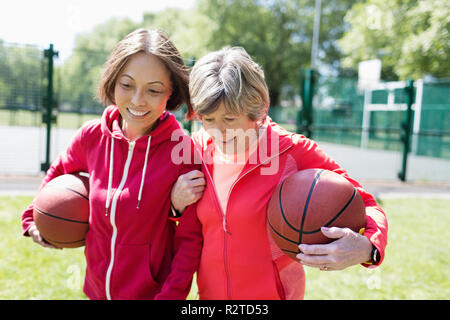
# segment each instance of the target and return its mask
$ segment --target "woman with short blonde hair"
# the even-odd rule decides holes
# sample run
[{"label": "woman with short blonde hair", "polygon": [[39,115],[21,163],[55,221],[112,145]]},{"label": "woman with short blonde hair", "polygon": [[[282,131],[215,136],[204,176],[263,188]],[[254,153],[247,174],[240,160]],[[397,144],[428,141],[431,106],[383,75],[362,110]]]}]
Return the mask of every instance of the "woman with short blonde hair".
[{"label": "woman with short blonde hair", "polygon": [[197,62],[191,73],[189,86],[195,111],[199,115],[211,113],[218,108],[219,102],[223,102],[227,111],[236,114],[245,114],[252,120],[258,121],[264,119],[267,115],[270,103],[269,92],[262,68],[255,62],[251,58],[243,48],[237,47],[226,47],[221,50],[207,54],[201,60]]},{"label": "woman with short blonde hair", "polygon": [[[304,265],[325,270],[340,270],[356,264],[374,267],[382,262],[387,241],[387,223],[386,216],[373,197],[313,141],[304,136],[286,131],[268,117],[269,95],[262,70],[242,48],[226,48],[207,55],[198,61],[191,72],[189,88],[194,109],[201,119],[203,128],[193,135],[193,140],[203,159],[202,166],[206,181],[204,195],[197,203],[198,228],[203,234],[203,251],[196,253],[201,257],[197,275],[197,280],[200,299],[303,299],[305,287]],[[285,178],[298,171],[313,168],[319,168],[332,171],[339,174],[352,183],[363,199],[366,211],[366,228],[359,234],[347,228],[322,228],[322,233],[333,240],[330,244],[318,245],[299,244],[297,262],[290,258],[275,244],[268,234],[266,219],[267,206],[274,190]],[[193,180],[187,174],[180,177],[172,190],[172,203],[180,208],[192,202],[180,195],[194,193]],[[244,137],[247,142],[242,144],[242,148],[233,148]],[[247,139],[249,131],[256,132],[253,139]],[[243,155],[245,162],[236,161],[238,155]],[[214,135],[213,130],[223,134]]]}]

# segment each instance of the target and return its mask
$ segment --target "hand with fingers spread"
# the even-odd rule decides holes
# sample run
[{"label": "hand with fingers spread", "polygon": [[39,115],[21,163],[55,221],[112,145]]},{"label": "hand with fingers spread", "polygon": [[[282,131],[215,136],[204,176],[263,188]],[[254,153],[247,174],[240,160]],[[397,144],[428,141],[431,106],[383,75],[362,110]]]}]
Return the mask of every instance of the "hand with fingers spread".
[{"label": "hand with fingers spread", "polygon": [[32,240],[38,244],[39,244],[44,247],[56,249],[61,249],[47,242],[41,235],[39,231],[36,226],[36,225],[33,224],[28,230],[28,233]]},{"label": "hand with fingers spread", "polygon": [[302,264],[311,267],[318,268],[325,271],[330,270],[342,270],[350,266],[366,262],[370,260],[372,245],[368,238],[347,228],[341,228],[335,227],[327,228],[323,227],[321,230],[324,235],[329,238],[337,240],[327,244],[319,244],[315,245],[301,244],[299,248],[301,252],[296,256]]},{"label": "hand with fingers spread", "polygon": [[198,201],[202,196],[205,188],[206,182],[204,175],[201,171],[197,170],[193,170],[183,175],[180,175],[173,187],[171,193],[171,202],[173,207],[179,212],[183,212],[186,207]]}]

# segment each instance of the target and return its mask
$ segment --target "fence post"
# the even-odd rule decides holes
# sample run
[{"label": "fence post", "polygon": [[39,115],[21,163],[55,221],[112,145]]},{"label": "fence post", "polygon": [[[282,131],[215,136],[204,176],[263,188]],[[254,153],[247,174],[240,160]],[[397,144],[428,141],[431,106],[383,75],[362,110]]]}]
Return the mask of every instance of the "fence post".
[{"label": "fence post", "polygon": [[58,57],[58,52],[53,50],[53,44],[50,44],[49,49],[44,50],[44,57],[48,59],[47,82],[46,95],[44,99],[43,121],[46,125],[46,153],[45,162],[41,164],[41,171],[45,172],[49,169],[50,165],[50,156],[51,132],[52,118],[54,102],[53,79],[53,60],[55,56]]},{"label": "fence post", "polygon": [[297,119],[297,133],[303,133],[307,138],[312,138],[312,133],[313,113],[312,106],[316,76],[314,69],[307,69],[303,70],[302,69],[301,86],[302,109],[299,113]]},{"label": "fence post", "polygon": [[406,92],[406,100],[407,108],[404,121],[402,124],[402,129],[403,131],[401,136],[401,140],[403,144],[402,165],[401,170],[398,174],[399,179],[404,182],[406,181],[407,163],[408,154],[410,149],[410,145],[412,124],[412,105],[414,101],[414,80],[408,80],[404,89]]}]

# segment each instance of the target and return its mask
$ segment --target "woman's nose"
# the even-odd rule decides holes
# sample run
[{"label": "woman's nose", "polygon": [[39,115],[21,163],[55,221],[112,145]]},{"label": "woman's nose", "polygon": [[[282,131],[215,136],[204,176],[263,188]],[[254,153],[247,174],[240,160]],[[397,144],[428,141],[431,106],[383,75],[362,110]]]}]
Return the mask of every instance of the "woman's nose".
[{"label": "woman's nose", "polygon": [[210,125],[207,129],[208,132],[213,138],[222,140],[224,137],[223,132],[219,126],[215,125]]},{"label": "woman's nose", "polygon": [[141,90],[136,90],[135,93],[134,93],[131,101],[133,105],[138,106],[143,106],[146,104],[145,97]]},{"label": "woman's nose", "polygon": [[227,130],[225,126],[221,125],[217,125],[216,129],[218,133],[219,135],[220,133],[221,138],[224,139],[226,138]]}]

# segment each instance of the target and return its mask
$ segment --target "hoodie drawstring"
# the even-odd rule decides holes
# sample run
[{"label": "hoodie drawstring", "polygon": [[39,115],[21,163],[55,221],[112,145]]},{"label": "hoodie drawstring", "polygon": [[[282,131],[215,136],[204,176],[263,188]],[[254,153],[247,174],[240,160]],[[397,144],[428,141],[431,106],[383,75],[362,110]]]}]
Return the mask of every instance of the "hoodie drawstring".
[{"label": "hoodie drawstring", "polygon": [[113,168],[114,148],[114,139],[115,138],[111,137],[111,141],[110,160],[109,170],[108,181],[108,186],[106,204],[106,211],[105,216],[107,216],[109,211],[110,203],[110,197],[112,186]]},{"label": "hoodie drawstring", "polygon": [[137,209],[139,209],[143,188],[145,180],[145,175],[147,166],[148,156],[150,148],[151,142],[151,136],[149,136],[148,139],[145,157],[144,165],[142,173],[141,185],[140,186],[138,197]]},{"label": "hoodie drawstring", "polygon": [[[115,138],[111,137],[111,141],[110,162],[109,167],[108,186],[106,202],[105,206],[106,210],[105,216],[108,216],[109,210],[111,203],[111,195],[113,175],[114,153],[114,139]],[[151,143],[151,136],[149,136],[148,139],[146,151],[145,155],[145,159],[143,168],[142,173],[141,183],[138,196],[137,207],[135,208],[139,209],[140,203],[142,196],[143,189],[145,181],[145,175],[148,161],[148,157]]]}]

